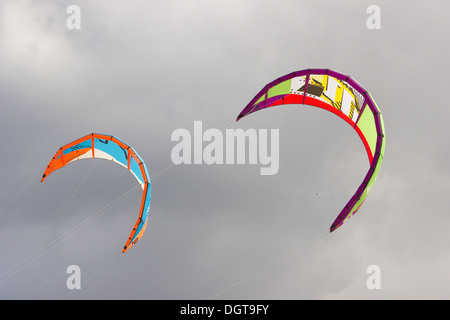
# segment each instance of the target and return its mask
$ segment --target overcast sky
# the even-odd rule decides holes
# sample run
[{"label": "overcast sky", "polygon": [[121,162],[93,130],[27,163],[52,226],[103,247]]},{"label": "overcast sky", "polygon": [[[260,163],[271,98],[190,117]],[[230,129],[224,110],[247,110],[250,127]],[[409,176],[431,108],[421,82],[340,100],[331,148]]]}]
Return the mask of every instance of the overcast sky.
[{"label": "overcast sky", "polygon": [[[0,219],[0,299],[449,299],[450,275],[449,235],[450,203],[446,188],[450,177],[447,104],[449,39],[449,1],[301,1],[297,0],[255,1],[62,1],[0,0],[0,146],[1,150]],[[235,123],[236,116],[265,84],[290,72],[310,68],[328,68],[351,76],[370,92],[383,113],[386,132],[386,153],[377,181],[360,211],[333,234],[327,234],[329,227],[363,179],[369,167],[364,147],[354,130],[338,117],[319,109],[305,106],[287,106],[257,112]],[[260,176],[260,165],[171,165],[172,132],[181,127],[193,132],[194,120],[202,120],[204,129],[215,128],[280,129],[280,163],[277,175]],[[131,174],[119,166],[102,160],[78,161],[52,174],[42,184],[38,182],[46,166],[59,147],[91,132],[114,135],[132,145],[145,161],[152,178],[152,200],[147,230],[139,243],[124,254],[120,253],[137,217],[141,198],[140,190],[116,204],[115,200],[138,184]],[[74,3],[81,9],[81,29],[68,30],[66,8]],[[77,264],[81,271],[81,290],[68,290],[66,268]],[[380,7],[381,30],[369,30],[367,7],[374,4]],[[368,266],[380,266],[381,289],[368,290]]]}]

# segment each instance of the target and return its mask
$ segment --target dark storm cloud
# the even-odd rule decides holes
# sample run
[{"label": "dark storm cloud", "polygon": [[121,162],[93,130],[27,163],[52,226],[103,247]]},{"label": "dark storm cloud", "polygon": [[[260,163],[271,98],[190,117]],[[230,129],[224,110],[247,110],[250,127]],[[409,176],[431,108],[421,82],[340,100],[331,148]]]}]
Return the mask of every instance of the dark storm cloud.
[{"label": "dark storm cloud", "polygon": [[[0,207],[8,204],[1,212],[0,295],[1,299],[34,298],[242,299],[355,298],[447,298],[449,260],[446,249],[449,201],[445,194],[449,173],[448,130],[446,101],[448,45],[444,40],[449,26],[443,10],[431,12],[429,2],[418,3],[377,1],[381,11],[381,30],[368,30],[366,8],[373,2],[331,1],[302,2],[298,1],[137,1],[133,3],[78,1],[82,16],[81,30],[68,30],[65,26],[67,2],[4,1],[1,5],[0,48],[2,70],[0,74],[2,174]],[[171,134],[177,128],[193,129],[193,120],[202,120],[204,128],[225,128],[265,84],[288,72],[313,67],[331,68],[350,75],[370,91],[383,113],[387,136],[385,157],[377,182],[359,213],[336,232],[322,237],[368,169],[362,144],[346,123],[316,108],[293,107],[259,111],[229,128],[280,128],[280,170],[275,176],[260,176],[259,165],[192,165],[170,166]],[[111,133],[131,144],[145,160],[152,176],[152,203],[148,229],[139,244],[124,255],[119,253],[138,214],[140,190],[104,213],[100,210],[134,186],[136,181],[119,167],[99,161],[74,163],[40,184],[36,181],[59,146],[91,132]],[[82,269],[82,290],[68,291],[66,268],[75,263]],[[382,274],[382,290],[368,290],[366,267],[379,264]],[[72,229],[89,217],[97,217],[80,229]],[[449,7],[445,1],[434,1],[436,6]]]}]

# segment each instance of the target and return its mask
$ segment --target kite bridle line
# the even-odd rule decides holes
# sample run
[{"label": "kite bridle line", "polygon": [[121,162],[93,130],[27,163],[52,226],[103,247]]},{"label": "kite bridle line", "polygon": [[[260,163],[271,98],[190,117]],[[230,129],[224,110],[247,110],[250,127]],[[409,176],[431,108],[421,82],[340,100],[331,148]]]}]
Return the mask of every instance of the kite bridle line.
[{"label": "kite bridle line", "polygon": [[135,185],[127,191],[119,196],[103,207],[90,215],[74,226],[40,248],[23,260],[7,270],[1,273],[0,277],[6,276],[6,278],[0,280],[0,284],[7,280],[20,271],[29,265],[36,260],[43,256],[57,246],[63,242],[69,237],[78,231],[85,227],[117,205],[124,200],[130,196],[135,192],[140,189],[140,185]]}]

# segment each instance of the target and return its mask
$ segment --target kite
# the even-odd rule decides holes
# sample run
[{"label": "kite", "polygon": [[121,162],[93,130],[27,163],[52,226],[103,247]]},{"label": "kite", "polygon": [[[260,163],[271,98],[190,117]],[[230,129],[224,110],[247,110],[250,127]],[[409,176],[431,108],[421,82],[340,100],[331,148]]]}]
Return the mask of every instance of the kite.
[{"label": "kite", "polygon": [[330,232],[334,231],[358,211],[372,188],[378,174],[384,156],[385,144],[385,134],[383,120],[381,113],[370,93],[349,76],[327,69],[309,69],[290,73],[267,84],[248,104],[237,117],[236,121],[256,111],[275,106],[287,104],[302,104],[321,108],[331,112],[343,119],[357,132],[365,147],[368,156],[370,167],[362,183],[334,221],[330,228]]},{"label": "kite", "polygon": [[110,160],[124,167],[132,173],[139,183],[143,191],[143,195],[138,218],[122,251],[123,253],[136,244],[142,236],[146,228],[150,206],[150,202],[151,186],[148,172],[145,164],[137,153],[132,147],[115,137],[110,135],[92,133],[67,144],[58,150],[48,165],[42,177],[41,182],[53,172],[76,160],[94,158]]}]

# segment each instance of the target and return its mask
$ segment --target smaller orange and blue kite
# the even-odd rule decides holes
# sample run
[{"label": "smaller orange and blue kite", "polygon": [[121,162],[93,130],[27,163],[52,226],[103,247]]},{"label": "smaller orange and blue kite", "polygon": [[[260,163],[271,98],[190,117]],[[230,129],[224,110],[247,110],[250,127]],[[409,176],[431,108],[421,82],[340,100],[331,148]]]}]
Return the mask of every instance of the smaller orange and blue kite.
[{"label": "smaller orange and blue kite", "polygon": [[76,160],[96,158],[110,160],[126,168],[134,175],[143,190],[143,194],[138,219],[121,253],[125,252],[130,248],[135,245],[142,236],[146,228],[150,206],[150,202],[151,186],[148,172],[145,164],[137,153],[132,147],[115,137],[110,135],[92,133],[65,145],[58,150],[48,165],[42,177],[41,182],[53,172]]}]

